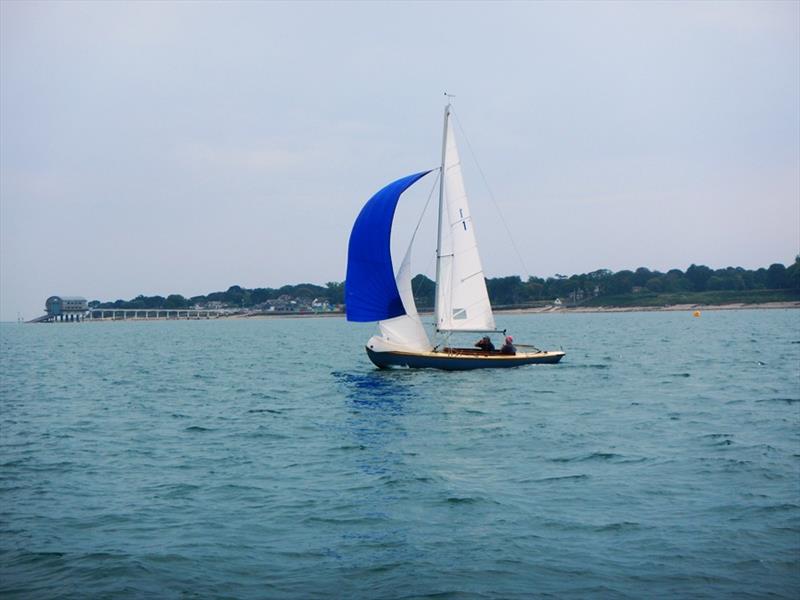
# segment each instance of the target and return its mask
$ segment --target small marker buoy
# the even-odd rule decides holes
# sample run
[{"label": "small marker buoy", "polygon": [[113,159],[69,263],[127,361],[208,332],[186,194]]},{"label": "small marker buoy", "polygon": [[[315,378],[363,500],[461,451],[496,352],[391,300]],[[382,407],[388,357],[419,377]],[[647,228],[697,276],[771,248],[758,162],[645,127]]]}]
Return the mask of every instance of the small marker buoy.
[{"label": "small marker buoy", "polygon": [[697,310],[693,312],[693,317],[699,317],[701,316],[701,312],[698,310]]}]

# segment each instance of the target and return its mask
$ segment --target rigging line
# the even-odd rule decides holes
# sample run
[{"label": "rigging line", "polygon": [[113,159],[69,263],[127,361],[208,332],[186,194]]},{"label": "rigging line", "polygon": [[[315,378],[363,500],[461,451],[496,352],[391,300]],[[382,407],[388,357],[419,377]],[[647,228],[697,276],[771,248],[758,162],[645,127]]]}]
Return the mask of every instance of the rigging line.
[{"label": "rigging line", "polygon": [[429,195],[424,206],[412,235],[411,240],[411,244],[413,242],[429,205],[437,184],[439,180],[440,174],[440,169],[436,168],[437,174],[430,191]]},{"label": "rigging line", "polygon": [[451,107],[451,113],[454,117],[461,134],[466,142],[468,148],[486,187],[490,197],[500,217],[502,223],[509,237],[509,239],[526,276],[526,280],[531,277],[531,273],[526,264],[520,252],[500,207],[494,195],[486,177],[481,167],[473,148],[456,112]]},{"label": "rigging line", "polygon": [[[436,168],[437,174],[430,191],[428,198],[423,208],[416,226],[413,232],[409,246],[413,244],[417,233],[431,200],[437,185],[441,176],[441,168]],[[413,276],[412,278],[412,298],[415,294],[413,283]],[[426,268],[426,269],[426,270],[430,268],[430,262]],[[417,285],[417,293],[419,290],[419,282]]]}]

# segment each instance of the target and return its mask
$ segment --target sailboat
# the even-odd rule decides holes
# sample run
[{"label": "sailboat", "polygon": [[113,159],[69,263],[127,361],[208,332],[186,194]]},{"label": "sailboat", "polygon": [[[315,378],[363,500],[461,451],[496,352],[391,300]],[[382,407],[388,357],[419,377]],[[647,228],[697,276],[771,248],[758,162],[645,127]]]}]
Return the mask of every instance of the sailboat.
[{"label": "sailboat", "polygon": [[414,238],[396,272],[391,258],[390,240],[395,211],[401,195],[411,186],[434,170],[422,171],[399,179],[383,187],[364,205],[355,221],[349,240],[345,298],[347,321],[378,322],[379,333],[368,340],[365,348],[369,358],[378,368],[405,367],[455,370],[512,367],[540,363],[558,363],[565,354],[561,351],[543,351],[531,346],[518,345],[514,355],[472,347],[462,348],[450,346],[451,335],[459,332],[498,333],[488,295],[463,179],[460,159],[451,122],[451,105],[445,106],[441,165],[438,190],[438,225],[436,259],[435,327],[438,343],[433,345],[417,310],[412,292],[410,259]]}]

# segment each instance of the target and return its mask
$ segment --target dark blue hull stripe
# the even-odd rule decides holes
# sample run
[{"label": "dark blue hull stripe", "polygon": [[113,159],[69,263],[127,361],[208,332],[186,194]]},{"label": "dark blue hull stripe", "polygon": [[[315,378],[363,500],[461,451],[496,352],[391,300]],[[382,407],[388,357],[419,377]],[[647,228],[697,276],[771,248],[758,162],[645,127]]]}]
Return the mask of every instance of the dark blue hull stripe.
[{"label": "dark blue hull stripe", "polygon": [[566,353],[558,352],[529,353],[514,355],[498,355],[490,357],[478,355],[472,356],[444,353],[429,353],[419,354],[400,352],[376,352],[367,347],[366,351],[371,361],[379,368],[406,367],[413,368],[429,368],[449,370],[464,370],[486,368],[509,368],[533,364],[554,364],[559,362]]}]

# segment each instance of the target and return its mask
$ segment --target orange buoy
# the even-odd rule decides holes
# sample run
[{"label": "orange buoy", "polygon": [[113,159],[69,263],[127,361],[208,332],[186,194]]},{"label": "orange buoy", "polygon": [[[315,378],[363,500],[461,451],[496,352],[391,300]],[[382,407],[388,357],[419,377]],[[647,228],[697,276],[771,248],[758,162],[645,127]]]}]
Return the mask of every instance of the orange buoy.
[{"label": "orange buoy", "polygon": [[701,312],[699,310],[695,310],[693,313],[693,317],[699,317],[701,316]]}]

